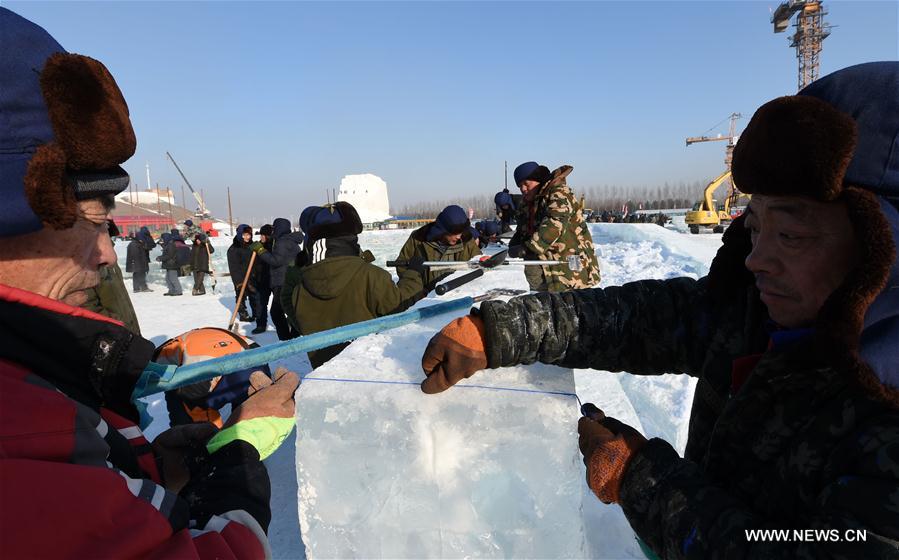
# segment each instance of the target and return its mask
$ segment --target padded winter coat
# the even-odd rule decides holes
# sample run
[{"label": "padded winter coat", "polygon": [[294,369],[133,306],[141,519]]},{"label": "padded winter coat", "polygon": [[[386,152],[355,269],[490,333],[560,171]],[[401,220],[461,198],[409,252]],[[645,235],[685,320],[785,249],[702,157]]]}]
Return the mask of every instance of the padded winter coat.
[{"label": "padded winter coat", "polygon": [[[538,361],[570,368],[588,368],[646,375],[681,372],[698,378],[684,459],[664,440],[651,439],[632,459],[622,479],[620,505],[638,536],[663,558],[896,558],[899,539],[899,355],[899,306],[896,302],[899,274],[894,252],[899,234],[899,213],[884,202],[894,233],[884,226],[862,250],[862,266],[846,279],[851,289],[834,291],[812,332],[768,332],[770,322],[751,275],[742,263],[752,246],[741,217],[728,230],[707,278],[640,281],[614,287],[532,295],[501,302],[483,302],[479,312],[485,323],[488,361],[491,368]],[[867,529],[867,542],[780,542],[748,540],[745,531],[752,529],[807,529]],[[883,368],[859,358],[875,341],[882,352]],[[883,224],[883,218],[872,216],[869,222]]]},{"label": "padded winter coat", "polygon": [[273,221],[273,237],[271,250],[261,253],[256,257],[270,266],[270,286],[272,290],[283,285],[285,273],[288,267],[293,265],[301,247],[304,237],[301,232],[290,232],[290,222],[282,217]]},{"label": "padded winter coat", "polygon": [[211,272],[209,261],[211,254],[214,253],[214,248],[208,240],[199,244],[193,243],[190,248],[191,250],[191,270],[194,272]]},{"label": "padded winter coat", "polygon": [[139,239],[135,239],[128,244],[126,255],[126,272],[137,273],[145,273],[149,271],[149,265],[150,261],[149,254],[152,246],[148,249],[146,243]]},{"label": "padded winter coat", "polygon": [[192,479],[177,495],[165,489],[150,445],[136,424],[139,415],[129,400],[134,384],[153,352],[153,345],[111,319],[22,290],[0,285],[0,518],[0,558],[263,558],[268,547],[265,531],[270,519],[268,474],[254,447],[239,440],[209,455],[203,445],[188,450],[185,460]]},{"label": "padded winter coat", "polygon": [[[235,286],[238,286],[244,282],[252,255],[252,251],[249,248],[249,244],[244,243],[241,237],[242,232],[238,231],[237,235],[233,239],[232,245],[228,248],[227,255],[228,266],[231,279]],[[252,274],[250,285],[254,285],[255,274]],[[256,265],[254,261],[254,270]]]},{"label": "padded winter coat", "polygon": [[[398,282],[394,284],[390,272],[367,262],[359,256],[334,256],[301,268],[291,267],[287,281],[282,291],[282,306],[286,310],[288,318],[301,334],[305,335],[403,311],[414,302],[414,298],[422,289],[421,275],[411,270],[402,273]],[[315,369],[335,356],[350,343],[345,343],[309,353],[310,362]]]},{"label": "padded winter coat", "polygon": [[591,235],[583,215],[583,208],[567,185],[566,178],[574,168],[570,166],[563,166],[553,171],[549,180],[537,187],[538,191],[532,200],[523,199],[518,209],[516,232],[510,241],[509,246],[522,245],[525,250],[525,258],[529,260],[566,260],[569,256],[578,255],[582,269],[576,272],[571,270],[567,264],[537,267],[531,266],[525,267],[525,275],[532,290],[545,291],[561,291],[591,287],[600,284],[600,272]]},{"label": "padded winter coat", "polygon": [[[433,222],[413,231],[402,248],[396,260],[407,261],[416,256],[420,256],[426,261],[464,262],[482,253],[477,240],[473,238],[469,228],[463,233],[461,240],[455,245],[447,245],[434,241],[427,241],[429,230],[434,224]],[[418,299],[425,297],[442,280],[453,273],[453,271],[438,271],[432,272],[428,270],[424,278],[424,289]],[[397,274],[401,275],[408,269],[404,267],[397,267]]]}]

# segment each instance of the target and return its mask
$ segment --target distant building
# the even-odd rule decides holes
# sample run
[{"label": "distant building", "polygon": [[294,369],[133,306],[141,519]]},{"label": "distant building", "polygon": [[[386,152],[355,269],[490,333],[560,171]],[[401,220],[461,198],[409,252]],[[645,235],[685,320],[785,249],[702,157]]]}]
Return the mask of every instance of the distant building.
[{"label": "distant building", "polygon": [[[181,228],[185,220],[190,219],[204,231],[217,230],[212,221],[196,218],[195,213],[175,204],[174,199],[168,191],[159,189],[144,191],[124,191],[115,197],[116,205],[111,214],[114,221],[123,235],[128,236],[134,235],[141,227],[146,227],[154,234],[166,232],[174,228]],[[215,231],[212,235],[217,236],[219,232]],[[225,223],[224,230],[229,227]]]},{"label": "distant building", "polygon": [[378,176],[371,174],[357,174],[344,176],[340,184],[337,197],[337,201],[346,201],[353,205],[359,214],[361,221],[367,228],[371,228],[375,224],[385,221],[391,217],[386,182]]}]

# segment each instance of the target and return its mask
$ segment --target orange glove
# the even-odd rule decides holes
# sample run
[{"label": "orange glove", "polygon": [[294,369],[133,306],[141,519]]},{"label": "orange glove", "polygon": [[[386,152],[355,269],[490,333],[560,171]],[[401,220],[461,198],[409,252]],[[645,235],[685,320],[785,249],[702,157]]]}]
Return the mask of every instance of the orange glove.
[{"label": "orange glove", "polygon": [[487,358],[485,352],[485,327],[482,319],[476,316],[469,315],[453,320],[431,339],[422,357],[422,367],[427,377],[421,384],[422,391],[427,394],[434,394],[444,391],[463,379],[468,378],[476,372],[487,367]]},{"label": "orange glove", "polygon": [[266,417],[294,418],[295,410],[294,394],[299,384],[299,379],[296,373],[290,371],[282,366],[277,368],[274,374],[274,381],[261,371],[256,371],[251,374],[248,392],[249,398],[233,411],[222,429],[230,427],[239,422],[252,419]]},{"label": "orange glove", "polygon": [[602,411],[588,402],[583,408],[593,407],[589,417],[581,417],[578,424],[579,444],[587,470],[586,476],[588,485],[602,502],[609,504],[618,502],[620,497],[620,487],[622,479],[632,457],[648,440],[633,428],[613,418],[606,417]]}]

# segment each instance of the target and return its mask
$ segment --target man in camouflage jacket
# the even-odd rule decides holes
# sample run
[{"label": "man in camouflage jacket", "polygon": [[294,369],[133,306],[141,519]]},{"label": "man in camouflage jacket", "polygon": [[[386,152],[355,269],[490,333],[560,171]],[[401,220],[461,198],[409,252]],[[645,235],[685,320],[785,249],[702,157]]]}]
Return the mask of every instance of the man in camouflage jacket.
[{"label": "man in camouflage jacket", "polygon": [[525,267],[525,274],[532,290],[558,292],[595,286],[600,282],[600,273],[591,235],[583,215],[583,209],[567,185],[566,178],[574,168],[570,166],[563,166],[550,173],[546,167],[533,162],[527,162],[517,167],[514,173],[515,182],[523,192],[522,202],[517,215],[517,230],[510,243],[510,256],[520,256],[530,260],[566,260],[569,255],[578,255],[582,267],[580,271],[572,271],[567,264],[537,267]]},{"label": "man in camouflage jacket", "polygon": [[[899,97],[899,62],[856,65],[822,78],[797,95],[773,100],[756,111],[733,155],[733,176],[742,191],[754,194],[747,213],[729,227],[707,277],[648,280],[608,288],[541,294],[482,304],[478,315],[458,319],[431,340],[423,358],[425,393],[439,392],[480,369],[541,362],[568,367],[630,372],[641,376],[680,371],[698,378],[684,458],[662,439],[646,439],[636,430],[595,410],[578,424],[589,485],[604,503],[619,503],[639,538],[663,558],[896,558],[899,554],[899,271],[895,250],[899,239]],[[787,530],[783,540],[751,538],[750,530]],[[801,539],[792,530],[820,530],[828,538]],[[855,530],[865,531],[865,541],[851,540]]]}]

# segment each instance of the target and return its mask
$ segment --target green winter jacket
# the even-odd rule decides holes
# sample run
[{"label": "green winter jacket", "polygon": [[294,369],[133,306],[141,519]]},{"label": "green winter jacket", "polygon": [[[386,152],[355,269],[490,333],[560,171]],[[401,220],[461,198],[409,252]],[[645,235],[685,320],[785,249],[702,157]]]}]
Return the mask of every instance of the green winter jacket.
[{"label": "green winter jacket", "polygon": [[120,321],[133,333],[140,335],[140,329],[136,314],[126,288],[121,270],[116,262],[100,268],[100,282],[98,286],[87,291],[87,300],[82,306],[83,308]]},{"label": "green winter jacket", "polygon": [[[302,335],[306,335],[403,311],[415,302],[414,297],[423,290],[421,277],[417,272],[408,270],[401,274],[398,284],[394,284],[390,272],[371,264],[359,256],[334,256],[301,268],[295,267],[288,268],[282,293],[282,304],[291,323]],[[308,353],[313,369],[318,367],[341,352],[350,343],[344,343]]]},{"label": "green winter jacket", "polygon": [[[467,230],[463,233],[460,241],[455,245],[447,245],[434,241],[427,241],[428,232],[434,223],[432,222],[412,232],[400,252],[396,260],[407,261],[417,255],[428,261],[464,262],[473,258],[481,253],[477,240],[473,238],[471,232]],[[435,271],[431,273],[430,269],[425,275],[424,282],[424,289],[417,299],[425,297],[444,278],[450,275],[455,271]],[[402,267],[397,267],[397,273],[402,274],[406,269]]]},{"label": "green winter jacket", "polygon": [[[769,316],[743,263],[752,245],[740,218],[729,228],[708,276],[701,279],[646,280],[613,287],[531,295],[503,302],[484,302],[479,312],[485,323],[488,361],[491,368],[538,361],[573,368],[588,368],[646,375],[681,372],[698,378],[684,459],[665,441],[653,438],[632,459],[622,480],[620,504],[636,534],[663,558],[897,558],[899,537],[899,390],[883,383],[858,356],[859,335],[848,336],[847,323],[860,326],[865,307],[846,305],[840,296],[867,298],[863,289],[834,292],[811,335],[769,349]],[[867,530],[867,542],[774,542],[748,539],[745,531],[753,529],[788,529]],[[742,384],[733,375],[735,359],[753,355],[759,360]],[[869,281],[874,273],[863,270],[851,277],[851,286],[874,286],[883,279]],[[889,255],[892,249],[868,246],[869,255]]]},{"label": "green winter jacket", "polygon": [[595,286],[600,283],[600,273],[592,238],[583,215],[583,208],[567,185],[566,178],[574,168],[566,165],[555,170],[547,182],[537,187],[538,191],[533,200],[523,198],[517,214],[517,228],[509,246],[522,245],[525,250],[525,258],[529,260],[566,260],[569,255],[579,255],[582,268],[580,272],[574,272],[566,265],[525,267],[525,275],[532,290],[558,292]]}]

